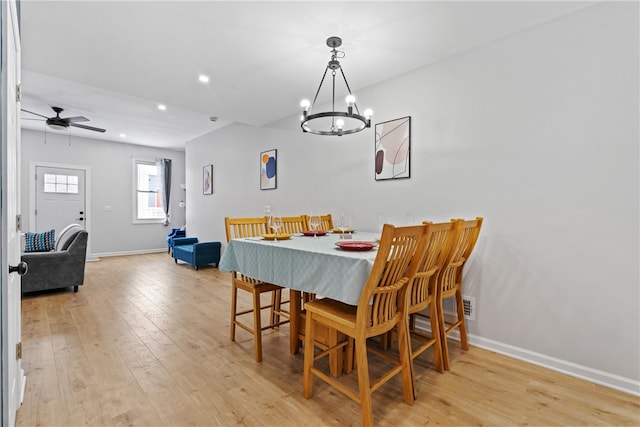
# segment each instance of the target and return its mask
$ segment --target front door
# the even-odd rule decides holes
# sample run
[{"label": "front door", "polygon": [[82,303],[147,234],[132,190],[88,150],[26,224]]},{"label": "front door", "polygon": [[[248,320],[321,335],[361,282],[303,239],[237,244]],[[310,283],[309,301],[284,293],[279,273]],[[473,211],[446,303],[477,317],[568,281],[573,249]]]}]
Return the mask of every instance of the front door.
[{"label": "front door", "polygon": [[39,164],[35,168],[35,187],[36,201],[34,209],[35,219],[35,232],[42,232],[55,229],[56,236],[60,236],[60,231],[68,225],[76,223],[86,230],[86,206],[85,183],[86,175],[84,169],[77,169],[72,166],[66,167],[60,167]]},{"label": "front door", "polygon": [[15,424],[16,412],[21,403],[24,390],[24,373],[21,366],[21,353],[19,349],[21,338],[21,286],[17,268],[20,262],[20,166],[19,99],[18,89],[20,80],[20,44],[18,20],[15,0],[1,1],[2,53],[2,103],[1,107],[2,124],[1,187],[2,191],[0,212],[2,223],[1,237],[2,243],[1,279],[2,345],[2,424],[11,426]]}]

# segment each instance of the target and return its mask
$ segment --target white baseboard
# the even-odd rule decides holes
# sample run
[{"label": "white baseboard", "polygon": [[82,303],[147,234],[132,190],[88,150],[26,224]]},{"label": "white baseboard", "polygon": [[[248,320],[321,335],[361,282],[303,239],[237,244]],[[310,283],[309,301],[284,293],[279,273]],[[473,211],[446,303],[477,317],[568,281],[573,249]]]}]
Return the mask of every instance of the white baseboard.
[{"label": "white baseboard", "polygon": [[101,253],[94,253],[89,256],[87,260],[98,260],[99,262],[99,257],[121,256],[130,255],[134,255],[147,254],[154,253],[167,252],[167,247],[159,249],[149,249],[130,251],[109,252]]},{"label": "white baseboard", "polygon": [[[609,373],[556,358],[479,336],[468,334],[468,338],[469,344],[481,348],[556,371],[562,373],[636,396],[640,396],[640,382],[614,374]],[[416,318],[416,328],[425,331],[430,331],[430,325],[425,319]],[[450,336],[453,339],[459,341],[459,334],[456,329]]]}]

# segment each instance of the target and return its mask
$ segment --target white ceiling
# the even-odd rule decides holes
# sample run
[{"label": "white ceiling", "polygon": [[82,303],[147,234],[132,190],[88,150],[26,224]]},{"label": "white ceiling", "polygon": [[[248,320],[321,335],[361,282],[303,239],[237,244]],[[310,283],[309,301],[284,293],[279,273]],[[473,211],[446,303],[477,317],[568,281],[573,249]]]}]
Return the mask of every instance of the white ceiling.
[{"label": "white ceiling", "polygon": [[[108,129],[104,134],[70,127],[72,135],[183,150],[186,141],[234,122],[261,126],[298,113],[300,99],[313,97],[329,57],[326,37],[341,36],[346,57],[340,62],[356,97],[358,90],[589,6],[595,2],[459,1],[362,2],[262,1],[43,1],[23,0],[21,4],[22,34],[22,108],[52,117],[51,105],[65,108],[62,117],[82,115],[91,120],[82,124]],[[44,130],[42,121],[22,120],[23,128]],[[210,76],[208,85],[197,81],[200,73]],[[156,109],[159,102],[167,106],[166,112]],[[216,123],[209,120],[210,116],[220,117]],[[361,104],[376,109],[360,98]]]}]

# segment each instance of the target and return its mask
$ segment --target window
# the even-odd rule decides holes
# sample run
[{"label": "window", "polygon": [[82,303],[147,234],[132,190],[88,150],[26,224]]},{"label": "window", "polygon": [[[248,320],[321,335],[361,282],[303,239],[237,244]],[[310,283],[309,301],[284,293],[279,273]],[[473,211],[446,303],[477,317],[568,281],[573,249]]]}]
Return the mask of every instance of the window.
[{"label": "window", "polygon": [[66,175],[44,174],[44,193],[55,193],[78,194],[78,176]]},{"label": "window", "polygon": [[162,207],[160,174],[154,161],[134,160],[134,208],[134,221],[139,222],[161,222],[166,217]]}]

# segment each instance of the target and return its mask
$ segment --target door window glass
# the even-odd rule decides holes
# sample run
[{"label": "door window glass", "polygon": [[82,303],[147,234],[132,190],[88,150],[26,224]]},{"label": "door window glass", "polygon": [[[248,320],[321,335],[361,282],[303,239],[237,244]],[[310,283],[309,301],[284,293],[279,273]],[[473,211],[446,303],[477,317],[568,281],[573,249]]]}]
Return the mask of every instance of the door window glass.
[{"label": "door window glass", "polygon": [[44,174],[44,193],[55,193],[78,194],[78,176],[68,175]]}]

